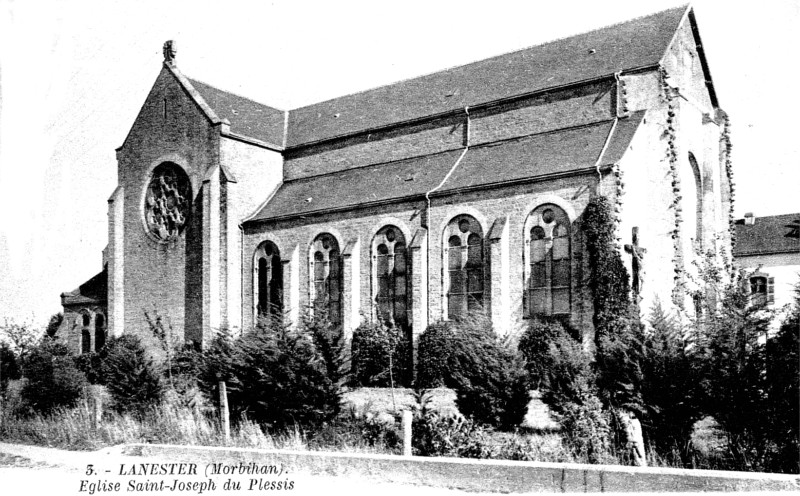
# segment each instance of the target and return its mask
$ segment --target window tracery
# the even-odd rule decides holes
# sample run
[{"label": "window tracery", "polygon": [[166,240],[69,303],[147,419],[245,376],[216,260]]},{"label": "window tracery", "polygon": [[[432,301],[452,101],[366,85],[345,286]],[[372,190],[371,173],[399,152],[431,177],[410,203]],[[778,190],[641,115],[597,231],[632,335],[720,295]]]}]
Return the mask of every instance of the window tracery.
[{"label": "window tracery", "polygon": [[486,267],[484,253],[484,240],[483,231],[479,223],[474,217],[467,215],[459,215],[450,221],[446,229],[445,261],[447,269],[446,291],[447,299],[447,315],[449,319],[459,319],[482,310],[484,305],[484,281]]},{"label": "window tracery", "polygon": [[340,324],[342,320],[341,311],[342,289],[342,271],[341,254],[338,242],[331,234],[324,233],[317,236],[312,244],[311,251],[311,286],[311,300],[315,314],[320,315],[325,313],[332,324]]}]

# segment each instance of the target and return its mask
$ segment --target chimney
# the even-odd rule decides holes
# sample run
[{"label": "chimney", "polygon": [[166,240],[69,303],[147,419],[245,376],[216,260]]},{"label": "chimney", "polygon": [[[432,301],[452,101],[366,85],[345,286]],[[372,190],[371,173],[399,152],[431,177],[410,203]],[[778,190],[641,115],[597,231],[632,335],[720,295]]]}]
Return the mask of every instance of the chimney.
[{"label": "chimney", "polygon": [[755,217],[753,213],[751,212],[747,212],[749,213],[745,213],[744,224],[747,225],[754,225],[755,223]]}]

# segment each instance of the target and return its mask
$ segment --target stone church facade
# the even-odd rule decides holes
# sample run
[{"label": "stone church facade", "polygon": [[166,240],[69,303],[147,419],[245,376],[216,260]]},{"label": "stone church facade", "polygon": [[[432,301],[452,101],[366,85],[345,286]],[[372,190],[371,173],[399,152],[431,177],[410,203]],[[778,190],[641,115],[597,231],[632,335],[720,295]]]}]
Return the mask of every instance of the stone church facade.
[{"label": "stone church facade", "polygon": [[[640,307],[647,310],[658,297],[665,306],[691,306],[692,262],[698,251],[712,251],[729,258],[731,194],[726,114],[719,108],[693,11],[682,7],[471,64],[288,111],[279,110],[186,77],[176,66],[174,45],[166,43],[164,65],[126,139],[117,151],[119,184],[109,199],[109,241],[100,278],[107,289],[93,300],[92,317],[100,314],[109,334],[148,333],[144,312],[157,312],[192,341],[206,343],[218,328],[250,329],[260,316],[283,312],[294,322],[306,312],[325,312],[349,334],[363,321],[381,319],[398,324],[417,336],[433,321],[459,318],[472,311],[484,311],[499,332],[515,330],[537,315],[559,316],[590,335],[592,310],[586,283],[587,268],[581,214],[593,195],[605,195],[615,201],[620,249],[631,272],[632,230],[637,229],[638,266]],[[81,288],[63,295],[66,333],[78,349],[87,349],[80,336],[97,322],[81,318]]]}]

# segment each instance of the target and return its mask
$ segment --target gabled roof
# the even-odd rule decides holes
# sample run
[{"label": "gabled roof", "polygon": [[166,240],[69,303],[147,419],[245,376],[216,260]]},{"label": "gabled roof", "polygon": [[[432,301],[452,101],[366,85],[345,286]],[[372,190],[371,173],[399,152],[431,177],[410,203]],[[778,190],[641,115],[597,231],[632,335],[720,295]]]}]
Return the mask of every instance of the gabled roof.
[{"label": "gabled roof", "polygon": [[415,158],[350,169],[338,172],[293,180],[283,183],[268,202],[245,223],[275,220],[351,209],[397,201],[418,199],[435,190],[437,196],[477,187],[486,188],[549,177],[585,172],[616,163],[627,148],[644,115],[643,110],[617,122],[609,120],[581,127],[567,129],[469,148],[459,162],[464,149],[458,149]]},{"label": "gabled roof", "polygon": [[223,90],[193,79],[187,78],[191,84],[220,119],[227,119],[230,123],[230,132],[258,140],[278,147],[282,146],[283,142],[285,123],[285,112]]},{"label": "gabled roof", "polygon": [[661,61],[689,7],[682,6],[586,33],[558,40],[443,71],[307,106],[289,112],[287,148],[440,114],[464,108],[614,75],[616,72],[655,67]]},{"label": "gabled roof", "polygon": [[61,294],[62,305],[89,304],[104,304],[107,300],[107,269],[105,268],[99,273],[81,285],[76,289],[69,292],[65,292]]},{"label": "gabled roof", "polygon": [[800,213],[762,217],[756,217],[752,225],[746,224],[744,219],[735,221],[736,243],[733,253],[735,257],[785,253],[800,253]]}]

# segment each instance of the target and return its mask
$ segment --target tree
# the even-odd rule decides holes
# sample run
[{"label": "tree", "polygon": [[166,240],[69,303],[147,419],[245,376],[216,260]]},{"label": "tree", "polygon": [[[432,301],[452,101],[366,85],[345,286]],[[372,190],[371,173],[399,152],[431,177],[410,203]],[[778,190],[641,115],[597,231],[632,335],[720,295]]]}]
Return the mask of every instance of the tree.
[{"label": "tree", "polygon": [[506,430],[512,429],[520,424],[524,418],[529,400],[529,389],[522,358],[517,351],[501,340],[492,329],[491,324],[484,316],[475,316],[456,322],[434,323],[420,336],[417,381],[417,388],[429,388],[443,385],[456,391],[456,404],[460,412],[466,416],[473,417],[475,421]]},{"label": "tree", "polygon": [[703,417],[699,402],[699,377],[696,360],[691,350],[691,343],[685,339],[683,329],[679,322],[665,311],[658,300],[651,310],[649,317],[650,327],[644,338],[644,353],[642,361],[642,394],[644,410],[642,420],[646,442],[664,458],[668,459],[677,451],[680,456],[680,460],[669,460],[690,466],[692,449],[690,440],[695,422]]},{"label": "tree", "polygon": [[701,404],[704,412],[714,417],[724,430],[727,437],[730,460],[734,468],[740,470],[765,470],[769,447],[768,433],[770,421],[766,421],[768,381],[765,373],[766,369],[765,338],[768,332],[771,315],[762,305],[752,304],[749,293],[740,281],[735,281],[720,291],[722,298],[718,308],[710,308],[704,312],[705,318],[695,326],[697,357],[700,369]]},{"label": "tree", "polygon": [[53,314],[50,318],[45,330],[46,335],[51,338],[55,338],[58,330],[63,322],[64,318],[63,313],[59,312],[60,313]]},{"label": "tree", "polygon": [[0,328],[0,336],[5,336],[7,340],[11,343],[11,347],[20,359],[24,359],[32,348],[36,346],[42,334],[41,330],[34,329],[32,324],[28,322],[21,324],[6,318],[3,325]]},{"label": "tree", "polygon": [[597,382],[599,395],[603,402],[611,411],[617,421],[617,439],[634,448],[633,455],[637,464],[644,464],[644,448],[639,434],[637,418],[645,413],[641,389],[643,379],[641,363],[643,356],[644,328],[630,299],[630,280],[615,241],[616,228],[609,199],[602,196],[595,196],[588,204],[584,212],[583,219],[590,270],[589,285],[592,292],[594,314],[593,319],[595,331]]},{"label": "tree", "polygon": [[584,351],[581,342],[573,337],[559,322],[544,322],[534,319],[520,339],[519,348],[525,360],[530,379],[542,392],[542,399],[551,409],[562,427],[566,443],[578,456],[585,457],[595,463],[601,462],[608,453],[610,434],[609,418],[598,396],[595,377],[590,358]]},{"label": "tree", "polygon": [[47,413],[58,407],[69,407],[75,405],[87,384],[85,376],[76,368],[71,356],[70,351],[64,344],[50,339],[43,339],[38,345],[30,348],[23,361],[23,375],[27,380],[21,392],[22,397],[28,407],[35,411],[42,413]]},{"label": "tree", "polygon": [[148,355],[138,336],[130,334],[125,334],[113,337],[106,344],[105,357],[102,362],[102,375],[109,392],[114,399],[116,409],[125,412],[134,412],[143,413],[149,407],[159,402],[164,389],[160,372],[152,359]]},{"label": "tree", "polygon": [[237,413],[276,429],[284,429],[294,425],[307,426],[317,426],[334,418],[339,412],[342,392],[338,370],[341,366],[334,355],[335,345],[330,343],[317,346],[311,331],[302,323],[295,328],[273,320],[269,325],[253,329],[245,333],[235,342],[234,351],[236,385],[229,393],[231,408]]},{"label": "tree", "polygon": [[800,284],[798,284],[793,308],[782,324],[777,334],[769,339],[766,344],[766,372],[769,427],[769,434],[775,446],[775,452],[769,465],[771,469],[784,472],[800,473],[800,407],[800,375],[797,368],[800,363]]}]

